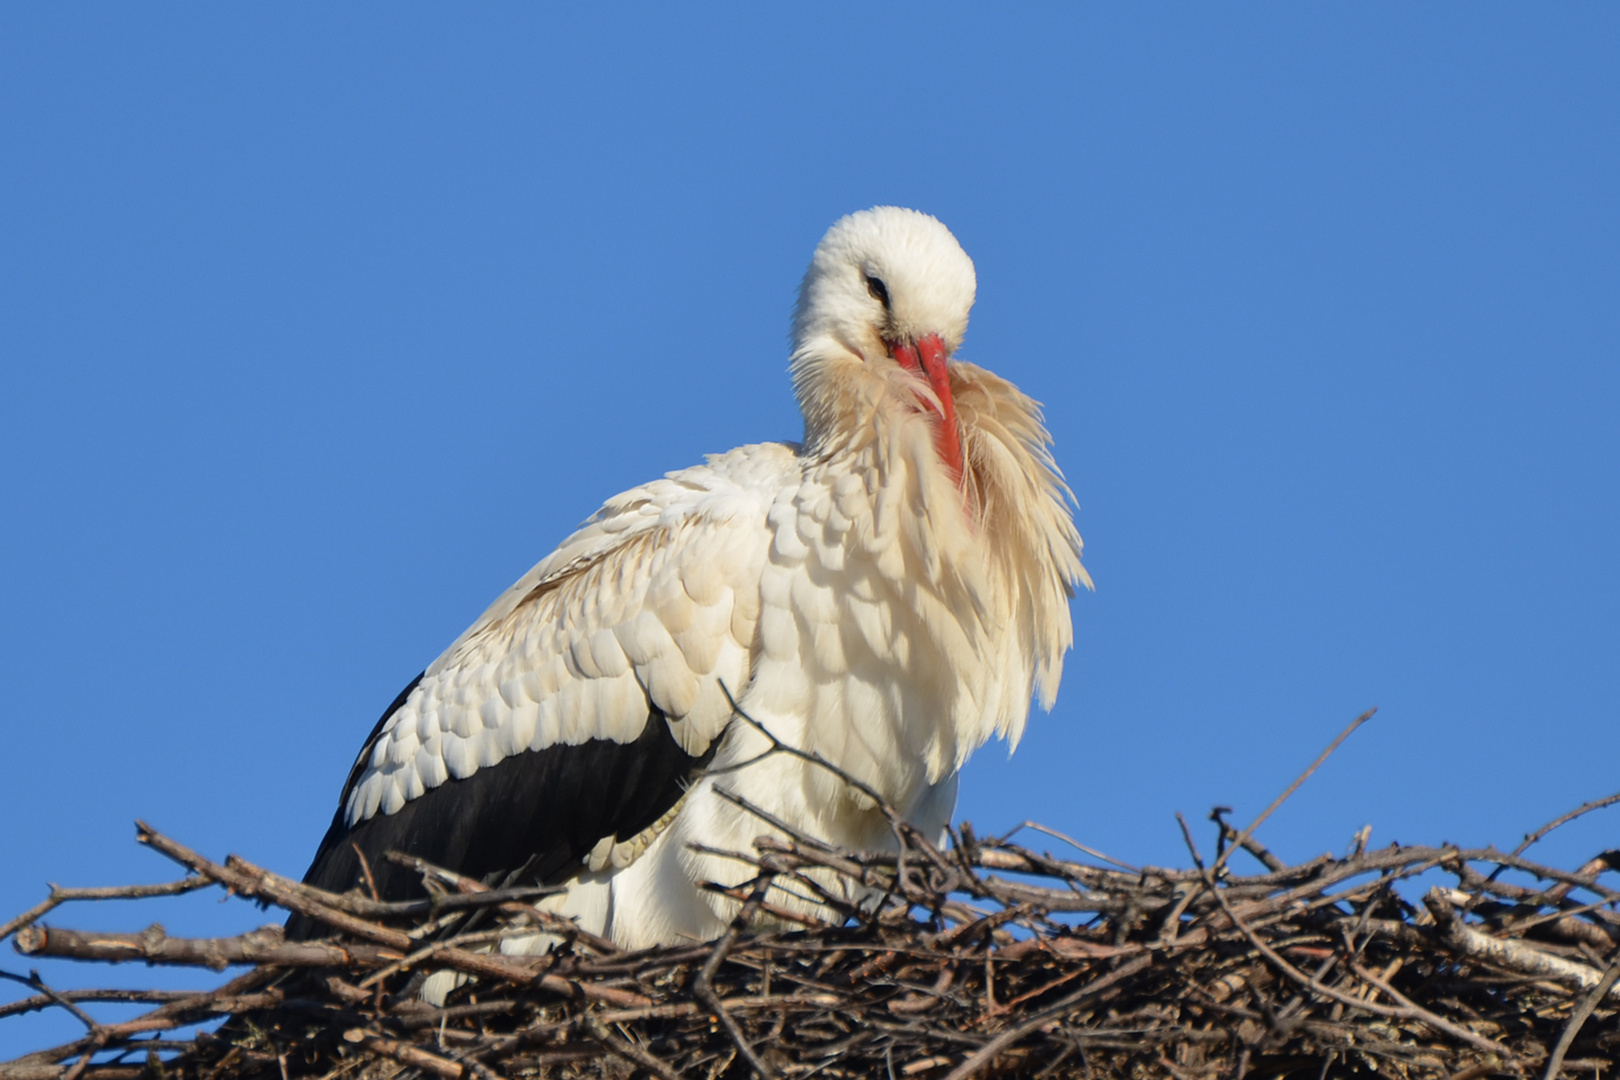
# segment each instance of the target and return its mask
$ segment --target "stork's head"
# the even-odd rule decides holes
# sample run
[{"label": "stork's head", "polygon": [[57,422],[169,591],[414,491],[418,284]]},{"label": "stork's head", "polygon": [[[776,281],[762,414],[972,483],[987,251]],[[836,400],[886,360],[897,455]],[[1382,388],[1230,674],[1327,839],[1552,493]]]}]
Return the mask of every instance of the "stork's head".
[{"label": "stork's head", "polygon": [[948,358],[962,342],[977,287],[973,264],[949,230],[931,215],[895,207],[879,207],[851,214],[834,224],[818,245],[800,290],[793,331],[795,384],[806,418],[808,442],[841,418],[830,414],[852,400],[837,383],[857,380],[895,385],[919,408],[932,412],[940,454],[960,477],[962,460],[947,367]]}]

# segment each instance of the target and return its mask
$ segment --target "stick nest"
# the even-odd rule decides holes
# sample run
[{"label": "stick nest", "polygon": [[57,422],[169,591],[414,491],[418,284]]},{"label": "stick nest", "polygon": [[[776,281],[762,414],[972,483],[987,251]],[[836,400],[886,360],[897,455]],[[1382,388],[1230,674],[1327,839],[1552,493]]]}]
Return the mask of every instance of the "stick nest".
[{"label": "stick nest", "polygon": [[[248,969],[217,989],[205,992],[61,990],[29,977],[31,996],[0,1009],[0,1017],[57,1007],[78,1015],[85,1037],[0,1066],[0,1080],[232,1080],[550,1077],[1019,1077],[1162,1078],[1608,1076],[1620,1054],[1620,914],[1600,875],[1620,868],[1620,851],[1610,851],[1571,871],[1534,864],[1517,852],[1444,846],[1363,850],[1365,832],[1347,855],[1288,865],[1216,812],[1213,857],[1206,860],[1187,831],[1190,869],[1131,868],[1076,845],[1083,857],[1066,859],[960,827],[943,850],[896,821],[899,851],[840,851],[779,830],[746,855],[756,877],[730,893],[743,906],[731,930],[718,942],[626,953],[533,906],[541,889],[494,889],[416,861],[432,900],[408,904],[321,893],[232,857],[220,865],[143,825],[138,838],[191,871],[171,885],[61,890],[0,929],[23,955]],[[63,901],[160,895],[216,886],[321,920],[332,932],[324,941],[288,942],[277,925],[225,940],[169,937],[161,927],[120,935],[41,926],[38,918]],[[817,894],[828,870],[882,898],[854,909],[828,898],[826,923],[784,912],[771,901],[779,888]],[[552,929],[562,943],[545,957],[502,956],[490,948],[503,930]],[[81,1006],[110,999],[158,1005],[135,1021],[103,1024]],[[440,1009],[421,1001],[421,980],[437,970],[467,977]],[[1233,855],[1262,873],[1234,873]],[[225,1016],[215,1032],[194,1029]]]}]

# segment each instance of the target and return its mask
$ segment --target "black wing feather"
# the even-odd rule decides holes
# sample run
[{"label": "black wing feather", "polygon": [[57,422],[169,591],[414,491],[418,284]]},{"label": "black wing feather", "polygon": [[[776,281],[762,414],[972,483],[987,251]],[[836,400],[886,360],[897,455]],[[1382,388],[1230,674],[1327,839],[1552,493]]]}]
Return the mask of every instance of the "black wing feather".
[{"label": "black wing feather", "polygon": [[[424,896],[418,874],[384,859],[384,851],[398,850],[471,877],[493,881],[522,869],[522,883],[552,883],[570,876],[595,844],[607,835],[627,840],[657,821],[677,802],[692,779],[712,758],[718,739],[700,756],[688,755],[674,738],[665,715],[648,701],[649,717],[639,737],[627,744],[599,738],[575,745],[559,744],[514,755],[460,780],[450,780],[410,801],[392,815],[377,814],[350,829],[344,819],[344,802],[362,774],[374,740],[421,680],[420,675],[396,699],[373,730],[346,783],[335,815],[303,882],[336,893],[362,884],[361,851],[384,901]],[[320,925],[295,915],[286,925],[289,938],[307,938],[320,932]]]}]

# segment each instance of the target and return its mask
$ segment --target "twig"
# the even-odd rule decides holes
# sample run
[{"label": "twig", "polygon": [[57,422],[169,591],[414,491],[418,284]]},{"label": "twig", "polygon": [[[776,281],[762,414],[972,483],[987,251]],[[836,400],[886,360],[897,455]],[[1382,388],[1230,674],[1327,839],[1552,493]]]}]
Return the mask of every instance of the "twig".
[{"label": "twig", "polygon": [[989,1065],[997,1055],[1016,1042],[1072,1008],[1087,997],[1093,996],[1146,968],[1151,961],[1151,956],[1143,955],[1103,976],[1037,1013],[1022,1023],[999,1034],[970,1056],[947,1076],[945,1080],[968,1080]]},{"label": "twig", "polygon": [[360,1029],[352,1029],[344,1034],[345,1041],[355,1044],[373,1053],[428,1072],[445,1080],[461,1080],[467,1071],[463,1065],[413,1045]]},{"label": "twig", "polygon": [[54,996],[38,995],[0,1005],[0,1018],[39,1010],[55,1004],[57,997],[77,1003],[125,1002],[160,1003],[186,999],[195,995],[193,991],[104,989],[95,989],[53,991]]},{"label": "twig", "polygon": [[567,892],[565,886],[525,886],[494,889],[478,880],[437,866],[417,856],[391,850],[383,854],[388,861],[414,870],[425,878],[457,889],[457,895],[440,895],[428,902],[434,910],[450,910],[460,907],[495,906],[506,912],[525,915],[537,922],[544,928],[578,941],[600,953],[611,953],[619,951],[612,942],[587,931],[571,920],[521,901]]},{"label": "twig", "polygon": [[20,929],[29,925],[63,903],[78,900],[137,899],[182,894],[210,886],[215,883],[206,877],[194,876],[178,881],[158,884],[115,887],[94,887],[64,888],[50,884],[50,894],[46,900],[0,926],[0,942]]},{"label": "twig", "polygon": [[1216,895],[1231,922],[1256,950],[1289,978],[1310,990],[1347,1006],[1385,1016],[1420,1020],[1436,1030],[1510,1060],[1513,1056],[1507,1048],[1450,1022],[1411,1002],[1359,967],[1355,968],[1359,976],[1385,992],[1399,1004],[1395,1007],[1383,1006],[1342,993],[1301,972],[1264,943],[1232,910],[1218,891]]},{"label": "twig", "polygon": [[1546,824],[1534,832],[1526,836],[1523,842],[1511,853],[1517,857],[1557,828],[1586,814],[1620,802],[1620,791],[1604,798],[1588,802]]},{"label": "twig", "polygon": [[1096,849],[1082,843],[1063,833],[1030,820],[1025,820],[999,838],[999,842],[1005,843],[1020,830],[1027,828],[1055,838],[1088,855],[1134,874],[1140,873],[1140,868],[1112,857]]},{"label": "twig", "polygon": [[1224,818],[1224,814],[1230,812],[1230,808],[1222,806],[1213,809],[1208,818],[1217,824],[1220,830],[1220,843],[1224,854],[1226,842],[1233,841],[1235,846],[1241,847],[1252,855],[1272,872],[1283,872],[1288,869],[1285,863],[1251,836],[1241,836]]},{"label": "twig", "polygon": [[1239,834],[1231,847],[1222,852],[1211,869],[1212,874],[1217,876],[1232,851],[1243,845],[1259,826],[1287,800],[1331,755],[1349,736],[1376,713],[1376,707],[1366,711],[1348,725],[1292,784],[1279,795],[1254,821]]},{"label": "twig", "polygon": [[744,929],[757,913],[758,907],[769,890],[773,875],[766,873],[756,879],[750,899],[743,905],[699,972],[694,982],[694,995],[710,1009],[727,1032],[738,1051],[761,1080],[774,1080],[774,1073],[758,1056],[744,1034],[713,989],[712,980],[726,956]]},{"label": "twig", "polygon": [[1612,991],[1620,977],[1620,949],[1616,949],[1601,979],[1580,1002],[1572,1014],[1550,1056],[1542,1080],[1555,1080],[1562,1067],[1567,1051],[1585,1023],[1595,1009]]},{"label": "twig", "polygon": [[0,970],[0,978],[19,983],[37,991],[42,996],[70,1013],[82,1022],[93,1036],[99,1031],[100,1025],[72,1001],[57,992],[44,983],[37,970],[32,972],[26,977]]},{"label": "twig", "polygon": [[615,1034],[597,1017],[586,1015],[585,1024],[587,1032],[613,1054],[645,1069],[664,1080],[683,1080],[680,1076],[665,1063],[634,1043]]},{"label": "twig", "polygon": [[236,865],[221,866],[158,832],[144,822],[136,821],[137,840],[202,875],[226,886],[241,895],[269,900],[289,910],[354,935],[398,949],[410,948],[409,935],[358,918],[315,898],[316,890],[291,882],[239,860]]},{"label": "twig", "polygon": [[[1425,905],[1434,917],[1448,945],[1460,953],[1528,975],[1549,978],[1581,990],[1588,990],[1600,984],[1604,977],[1602,973],[1588,966],[1548,954],[1523,942],[1493,937],[1468,926],[1451,906],[1440,889],[1432,889],[1423,897]],[[1620,1000],[1620,991],[1612,995]]]},{"label": "twig", "polygon": [[257,963],[301,967],[344,967],[371,966],[398,958],[400,954],[373,946],[359,945],[341,946],[325,942],[286,942],[280,927],[270,926],[231,938],[197,939],[169,937],[162,926],[155,924],[141,933],[91,933],[59,928],[27,927],[18,933],[15,947],[20,954],[117,963],[136,959],[150,963],[205,967],[218,971],[233,964]]},{"label": "twig", "polygon": [[818,766],[867,797],[895,830],[899,840],[898,831],[903,822],[901,815],[881,793],[818,753],[803,750],[780,739],[741,708],[722,679],[719,685],[729,704],[735,717],[743,721],[766,738],[771,745],[767,754],[780,752]]},{"label": "twig", "polygon": [[[414,945],[409,935],[339,911],[314,898],[316,890],[296,885],[233,857],[234,866],[220,866],[137,821],[138,840],[247,896],[261,896],[287,908],[361,938],[407,953]],[[538,974],[533,966],[454,948],[440,950],[434,958],[464,973],[523,983],[533,982],[564,996],[585,996],[620,1005],[645,1003],[643,995],[587,984],[578,984],[553,974]]]},{"label": "twig", "polygon": [[368,859],[359,844],[351,841],[350,846],[358,859],[364,880],[366,882],[370,898],[373,902],[380,902],[381,898]]},{"label": "twig", "polygon": [[1351,1007],[1395,1017],[1418,1019],[1438,1030],[1508,1059],[1514,1056],[1506,1048],[1473,1032],[1455,1025],[1408,1001],[1382,983],[1358,969],[1358,973],[1400,1002],[1399,1007],[1391,1008],[1353,997],[1321,983],[1318,979],[1305,975],[1267,945],[1236,913],[1216,885],[1212,871],[1205,871],[1184,819],[1178,814],[1184,836],[1196,864],[1206,875],[1207,886],[1232,924],[1258,952],[1287,977],[1309,990]]}]

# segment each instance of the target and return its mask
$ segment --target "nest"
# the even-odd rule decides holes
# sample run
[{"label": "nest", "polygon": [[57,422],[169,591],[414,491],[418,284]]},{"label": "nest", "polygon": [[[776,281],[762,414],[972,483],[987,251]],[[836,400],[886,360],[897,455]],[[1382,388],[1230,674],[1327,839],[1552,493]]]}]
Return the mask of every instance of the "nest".
[{"label": "nest", "polygon": [[[745,854],[754,878],[726,892],[741,906],[729,932],[716,942],[627,953],[534,906],[543,889],[497,889],[414,860],[431,898],[402,904],[316,891],[232,856],[221,865],[142,825],[138,839],[187,868],[188,877],[165,885],[54,891],[44,903],[0,928],[24,955],[249,969],[213,991],[68,991],[30,980],[32,996],[0,1008],[0,1016],[67,1008],[86,1024],[85,1037],[0,1066],[0,1080],[233,1080],[551,1077],[882,1077],[952,1080],[989,1076],[1114,1078],[1435,1077],[1602,1075],[1620,1058],[1620,895],[1598,881],[1620,861],[1612,850],[1571,871],[1533,863],[1522,852],[1549,830],[1620,795],[1573,810],[1511,852],[1443,846],[1365,849],[1365,833],[1346,855],[1286,865],[1252,836],[1214,813],[1214,843],[1207,859],[1184,822],[1190,869],[1127,866],[1068,840],[1080,858],[1061,858],[960,826],[941,849],[894,817],[896,851],[833,850],[780,824]],[[327,940],[288,942],[277,925],[222,940],[169,937],[158,925],[137,933],[89,933],[40,925],[39,918],[64,901],[167,895],[213,886],[317,919],[332,931]],[[502,956],[493,948],[503,932],[552,930],[562,943],[543,957]],[[82,1006],[108,1000],[151,1002],[158,1007],[132,1022],[101,1023]],[[467,977],[440,1008],[421,1000],[421,981],[436,970]],[[780,908],[778,889],[820,896],[825,921]],[[823,886],[831,873],[874,900],[853,908]],[[217,1030],[178,1036],[224,1016]],[[1264,872],[1236,873],[1234,856]]]}]

